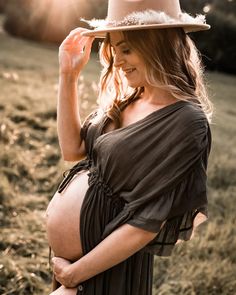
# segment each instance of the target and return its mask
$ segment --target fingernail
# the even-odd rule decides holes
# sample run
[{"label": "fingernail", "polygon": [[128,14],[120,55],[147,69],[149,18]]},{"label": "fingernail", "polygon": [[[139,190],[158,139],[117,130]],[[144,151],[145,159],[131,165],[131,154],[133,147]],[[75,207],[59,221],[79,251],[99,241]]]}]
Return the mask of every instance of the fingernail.
[{"label": "fingernail", "polygon": [[55,263],[56,258],[54,257],[51,259],[52,263]]}]

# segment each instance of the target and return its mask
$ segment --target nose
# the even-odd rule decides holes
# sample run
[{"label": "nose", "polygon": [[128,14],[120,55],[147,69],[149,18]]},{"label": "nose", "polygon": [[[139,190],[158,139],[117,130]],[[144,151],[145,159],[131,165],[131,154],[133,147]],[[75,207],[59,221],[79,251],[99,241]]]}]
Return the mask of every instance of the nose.
[{"label": "nose", "polygon": [[124,59],[122,55],[123,54],[115,54],[114,57],[114,64],[112,64],[116,67],[121,67],[124,63]]}]

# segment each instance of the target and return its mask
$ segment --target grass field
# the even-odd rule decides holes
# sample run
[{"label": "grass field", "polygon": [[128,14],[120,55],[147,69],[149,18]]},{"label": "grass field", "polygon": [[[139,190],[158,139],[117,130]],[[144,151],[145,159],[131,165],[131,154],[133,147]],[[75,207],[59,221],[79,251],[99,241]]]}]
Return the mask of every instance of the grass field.
[{"label": "grass field", "polygon": [[[45,294],[49,294],[50,287],[51,273],[48,262],[48,247],[46,242],[44,224],[44,212],[48,202],[56,188],[62,172],[70,164],[62,162],[59,150],[56,132],[56,109],[57,75],[58,70],[57,59],[57,48],[50,45],[42,45],[10,37],[1,31],[0,36],[0,166],[0,224],[1,228],[0,251],[0,294]],[[236,294],[236,214],[236,141],[235,137],[236,125],[235,77],[217,73],[207,73],[209,88],[215,107],[214,121],[212,125],[213,141],[213,146],[209,164],[209,220],[200,227],[194,240],[180,245],[176,248],[171,258],[155,258],[155,272],[153,295],[170,295],[175,294],[182,295],[225,295]],[[96,105],[96,83],[98,79],[100,69],[95,55],[86,68],[80,82],[81,115],[83,119]]]}]

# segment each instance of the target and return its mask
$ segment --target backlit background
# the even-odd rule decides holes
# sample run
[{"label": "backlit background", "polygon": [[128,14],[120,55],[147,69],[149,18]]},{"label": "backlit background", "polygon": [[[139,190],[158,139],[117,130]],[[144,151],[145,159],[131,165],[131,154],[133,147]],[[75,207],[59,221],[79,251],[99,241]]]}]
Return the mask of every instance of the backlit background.
[{"label": "backlit background", "polygon": [[[0,0],[0,164],[0,294],[20,295],[25,294],[50,294],[51,271],[48,261],[48,248],[45,235],[44,220],[44,212],[62,176],[62,171],[72,165],[61,160],[56,131],[56,101],[58,82],[58,46],[71,29],[85,24],[80,22],[80,18],[105,18],[107,2],[102,0]],[[156,258],[153,295],[225,295],[236,294],[236,231],[235,227],[236,217],[236,105],[235,96],[236,86],[236,2],[227,0],[197,1],[184,0],[180,3],[184,10],[193,14],[200,13],[206,14],[207,22],[213,27],[210,31],[191,34],[202,54],[206,69],[206,80],[211,98],[216,108],[212,126],[213,144],[208,173],[209,221],[200,226],[195,239],[187,243],[180,244],[175,250],[171,258]],[[99,40],[94,45],[91,59],[80,78],[79,85],[81,112],[82,119],[96,107],[97,85],[101,68],[98,61],[97,51]]]}]

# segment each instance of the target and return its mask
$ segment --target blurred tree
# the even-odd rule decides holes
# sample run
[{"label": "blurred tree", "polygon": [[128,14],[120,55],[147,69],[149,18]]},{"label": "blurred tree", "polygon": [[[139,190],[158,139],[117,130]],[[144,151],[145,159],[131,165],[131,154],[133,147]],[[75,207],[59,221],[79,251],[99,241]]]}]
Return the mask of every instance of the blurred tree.
[{"label": "blurred tree", "polygon": [[204,6],[206,2],[206,0],[191,0],[193,1],[185,0],[180,0],[182,10],[183,10],[189,13],[195,14],[197,13],[201,13]]},{"label": "blurred tree", "polygon": [[211,25],[211,30],[208,32],[206,32],[205,41],[200,34],[195,35],[196,41],[199,45],[199,49],[207,56],[204,60],[208,68],[212,70],[216,70],[223,71],[234,74],[236,73],[236,19],[231,17],[230,15],[227,15],[220,11],[217,10],[208,14],[208,21]]},{"label": "blurred tree", "polygon": [[3,13],[4,12],[4,8],[6,3],[6,0],[0,0],[0,13]]},{"label": "blurred tree", "polygon": [[235,17],[236,15],[236,1],[234,0],[211,0],[210,3],[212,4],[212,8],[219,11],[224,12],[224,14],[231,15]]},{"label": "blurred tree", "polygon": [[207,21],[212,27],[209,31],[191,34],[191,36],[195,41],[199,49],[203,55],[203,60],[209,70],[217,70],[226,72],[236,74],[236,0],[202,0],[196,1],[182,0],[181,2],[183,9],[193,14],[200,13],[205,13]]},{"label": "blurred tree", "polygon": [[236,14],[236,4],[235,0],[190,0],[192,1],[186,0],[180,0],[181,4],[181,6],[186,12],[190,12],[193,14],[199,13],[203,13],[204,11],[204,7],[210,6],[209,7],[211,11],[211,9],[216,10],[220,10],[226,14]]},{"label": "blurred tree", "polygon": [[90,6],[90,10],[89,14],[90,18],[102,18],[102,19],[106,17],[107,10],[107,6],[108,0],[88,0]]},{"label": "blurred tree", "polygon": [[86,1],[82,0],[67,0],[63,1],[41,0],[8,0],[6,4],[5,11],[6,19],[4,27],[11,34],[35,40],[55,42],[61,42],[64,38],[72,29],[81,25],[86,26],[85,23],[80,22],[80,17],[90,18],[95,16],[97,17],[104,16],[103,13],[104,1],[100,0],[101,4],[97,1],[95,6],[95,1],[89,0]]}]

